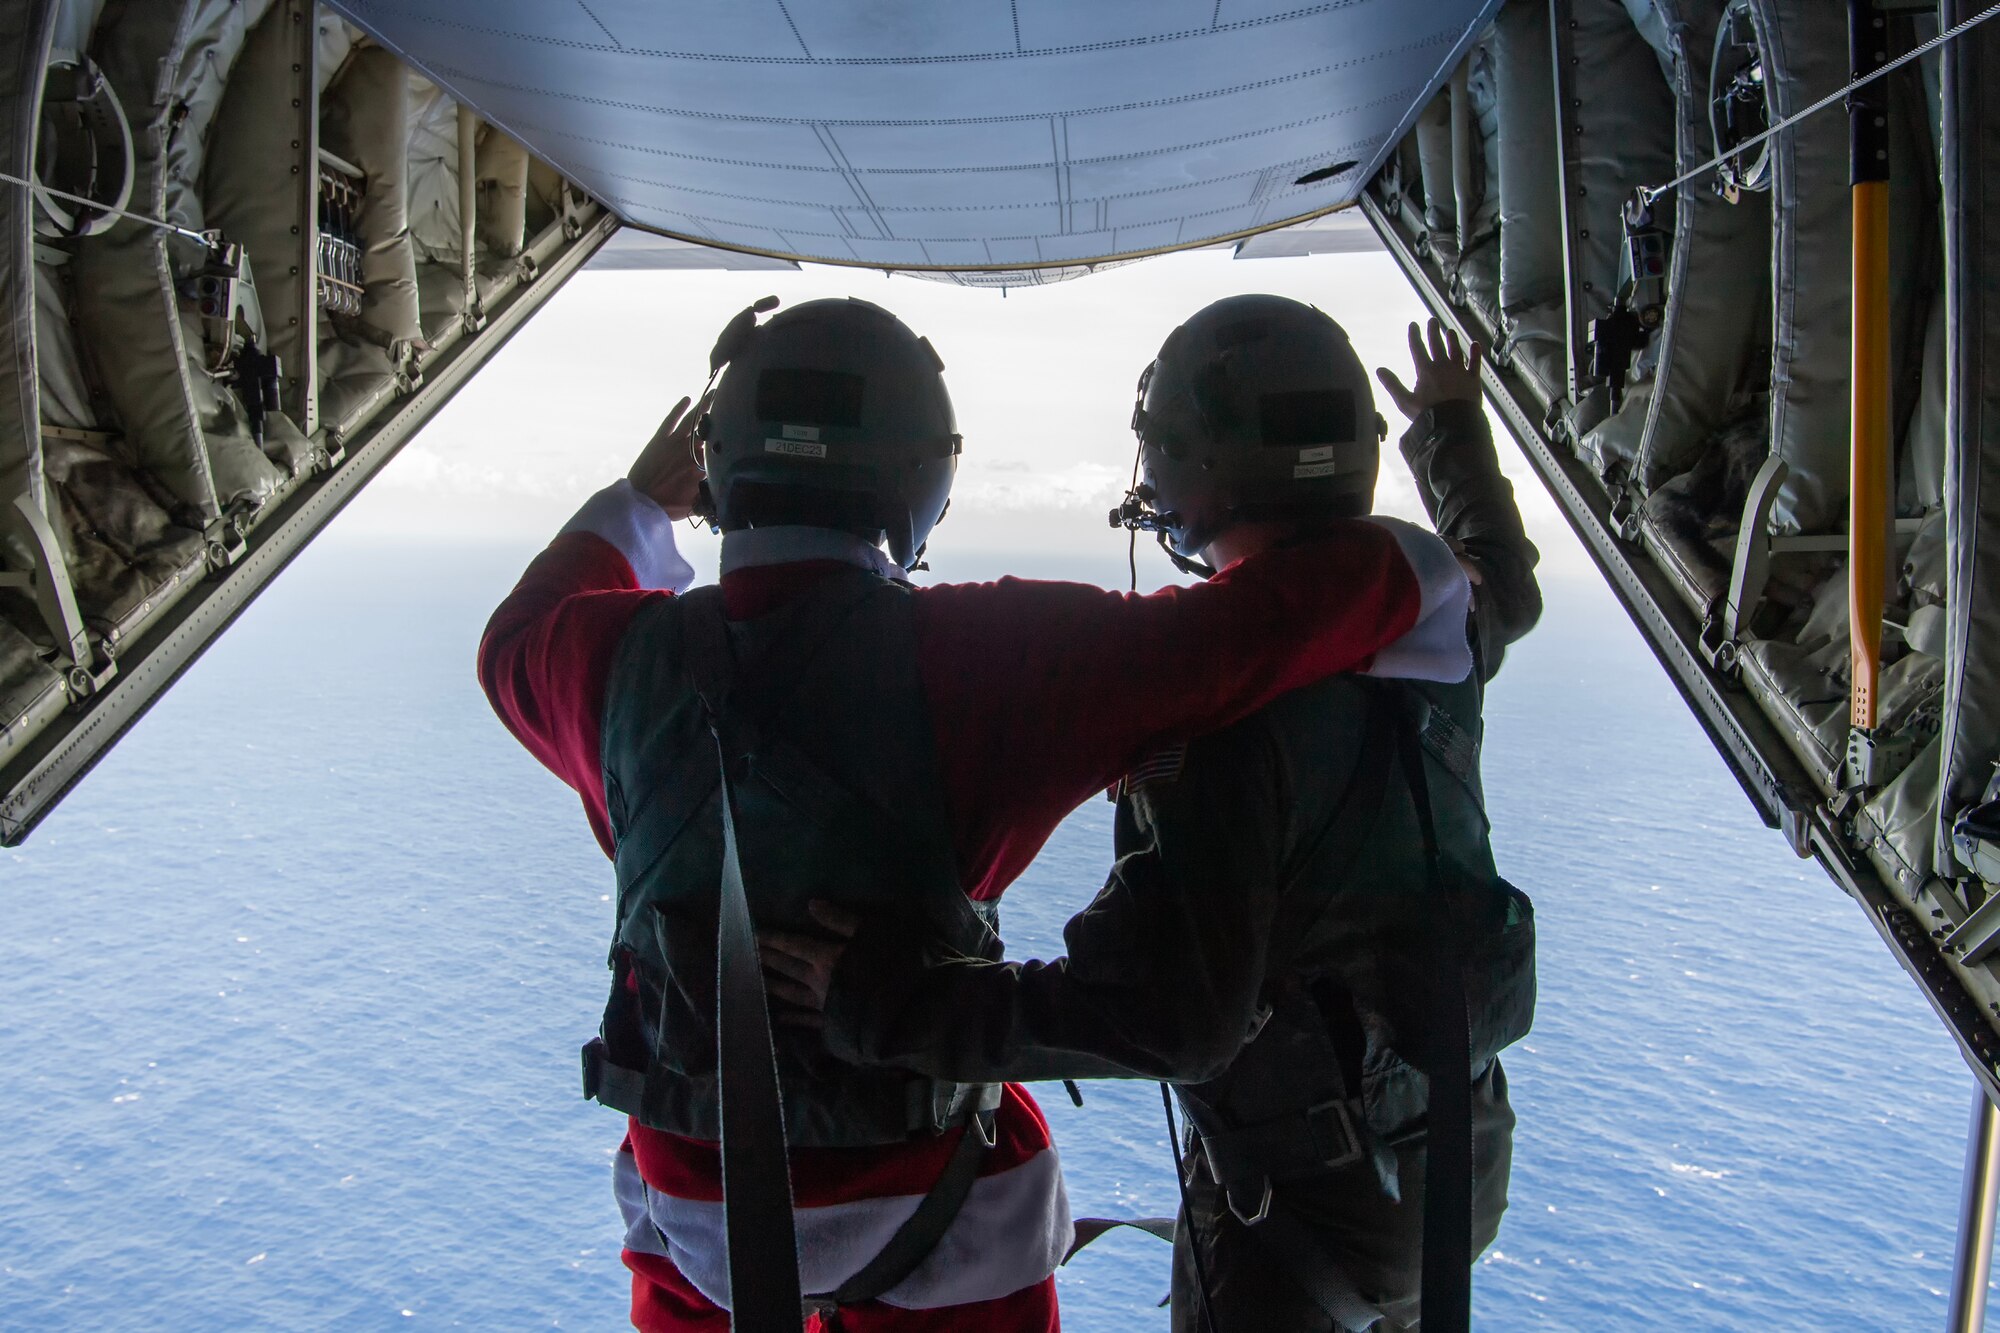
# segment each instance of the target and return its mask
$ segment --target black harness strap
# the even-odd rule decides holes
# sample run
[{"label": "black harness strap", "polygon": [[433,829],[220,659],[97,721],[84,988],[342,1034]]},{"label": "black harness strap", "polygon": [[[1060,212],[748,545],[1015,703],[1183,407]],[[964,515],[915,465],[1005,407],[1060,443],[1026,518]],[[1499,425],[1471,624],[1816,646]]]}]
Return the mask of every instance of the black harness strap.
[{"label": "black harness strap", "polygon": [[717,1040],[722,1138],[721,1155],[733,1333],[797,1333],[802,1321],[798,1255],[776,1053],[771,1034],[760,960],[739,858],[726,753],[718,733],[724,847],[717,935]]},{"label": "black harness strap", "polygon": [[[689,675],[708,712],[718,758],[723,849],[717,933],[717,1041],[725,1218],[732,1333],[795,1333],[810,1310],[874,1299],[901,1282],[932,1252],[963,1206],[995,1135],[989,1097],[983,1097],[938,1181],[878,1254],[833,1292],[803,1297],[779,1074],[753,920],[743,876],[735,825],[731,761],[747,759],[791,697],[788,681],[738,677],[724,666],[734,660],[719,597],[685,607]],[[818,648],[877,587],[868,580],[855,593],[812,607],[788,632]]]},{"label": "black harness strap", "polygon": [[1470,1327],[1473,1152],[1471,1116],[1470,1022],[1463,970],[1464,953],[1458,895],[1445,876],[1423,760],[1423,744],[1413,721],[1402,716],[1397,725],[1403,771],[1416,807],[1432,893],[1440,909],[1428,1004],[1426,1148],[1421,1298],[1424,1322],[1430,1333],[1467,1333]]},{"label": "black harness strap", "polygon": [[1171,1217],[1111,1218],[1087,1217],[1075,1219],[1073,1226],[1073,1241],[1060,1262],[1065,1265],[1078,1253],[1111,1231],[1121,1227],[1127,1227],[1144,1232],[1170,1244],[1175,1240],[1178,1219]]}]

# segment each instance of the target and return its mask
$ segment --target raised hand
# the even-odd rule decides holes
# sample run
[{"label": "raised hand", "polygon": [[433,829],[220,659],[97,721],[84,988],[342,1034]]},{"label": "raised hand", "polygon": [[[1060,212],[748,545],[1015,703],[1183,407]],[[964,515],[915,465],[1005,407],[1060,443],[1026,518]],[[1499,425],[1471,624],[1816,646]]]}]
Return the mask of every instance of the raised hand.
[{"label": "raised hand", "polygon": [[1476,340],[1463,348],[1457,332],[1446,329],[1438,319],[1431,318],[1424,333],[1414,321],[1409,325],[1408,339],[1415,370],[1414,387],[1408,387],[1387,367],[1377,368],[1377,377],[1400,411],[1412,419],[1439,403],[1457,400],[1478,401],[1480,396],[1480,368],[1484,350]]},{"label": "raised hand", "polygon": [[627,474],[632,484],[659,504],[671,520],[685,519],[692,513],[705,472],[694,432],[697,424],[708,409],[712,393],[690,408],[692,400],[684,396],[666,417]]}]

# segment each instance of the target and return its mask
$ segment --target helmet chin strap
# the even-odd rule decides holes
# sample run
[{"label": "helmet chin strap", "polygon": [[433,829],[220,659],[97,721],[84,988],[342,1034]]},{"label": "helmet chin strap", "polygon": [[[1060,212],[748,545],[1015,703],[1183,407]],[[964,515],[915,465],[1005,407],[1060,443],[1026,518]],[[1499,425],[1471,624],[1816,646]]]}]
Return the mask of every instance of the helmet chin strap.
[{"label": "helmet chin strap", "polygon": [[1169,543],[1168,533],[1161,531],[1158,535],[1159,545],[1171,563],[1182,572],[1206,580],[1214,577],[1218,571],[1214,566],[1202,560],[1181,555]]}]

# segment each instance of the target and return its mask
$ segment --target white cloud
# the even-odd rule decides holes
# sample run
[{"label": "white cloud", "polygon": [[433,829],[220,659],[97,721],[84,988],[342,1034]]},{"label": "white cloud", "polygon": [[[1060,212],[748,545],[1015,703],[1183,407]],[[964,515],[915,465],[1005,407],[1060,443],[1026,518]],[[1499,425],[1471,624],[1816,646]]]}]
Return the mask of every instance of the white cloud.
[{"label": "white cloud", "polygon": [[954,486],[954,505],[974,510],[1107,509],[1120,499],[1129,483],[1130,471],[1095,462],[1080,462],[1057,470],[1036,470],[1024,461],[963,467]]}]

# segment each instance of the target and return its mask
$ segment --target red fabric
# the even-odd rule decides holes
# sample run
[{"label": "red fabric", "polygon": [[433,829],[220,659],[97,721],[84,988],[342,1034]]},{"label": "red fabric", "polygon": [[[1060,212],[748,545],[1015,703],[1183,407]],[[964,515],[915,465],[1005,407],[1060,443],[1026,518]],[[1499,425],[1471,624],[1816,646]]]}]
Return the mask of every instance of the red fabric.
[{"label": "red fabric", "polygon": [[[974,898],[998,898],[1072,809],[1116,780],[1149,746],[1219,728],[1314,679],[1358,667],[1416,623],[1421,590],[1389,531],[1353,522],[1312,543],[1266,553],[1231,567],[1206,584],[1138,596],[1083,585],[1015,580],[918,589],[913,600],[919,666],[942,771],[961,881]],[[608,675],[625,627],[647,599],[669,593],[641,590],[626,558],[600,537],[574,532],[558,537],[533,563],[490,621],[480,647],[479,677],[497,714],[529,751],[578,792],[599,845],[611,850],[599,757],[600,719]],[[928,1189],[948,1144],[945,1140],[872,1149],[794,1151],[801,1202],[903,1195]],[[642,1179],[676,1197],[714,1198],[715,1146],[631,1125]],[[712,1309],[662,1261],[635,1255],[634,1321],[644,1328],[711,1328]],[[825,576],[826,564],[806,562],[733,571],[722,581],[727,613],[740,620],[768,611]],[[1010,1086],[987,1171],[1015,1167],[1049,1146],[1047,1129],[1027,1092]],[[850,1328],[1054,1328],[1053,1287],[1027,1312],[1023,1323],[995,1309],[975,1325],[936,1312]]]},{"label": "red fabric", "polygon": [[[937,1179],[964,1131],[959,1130],[885,1152],[878,1148],[794,1148],[790,1155],[794,1205],[798,1207],[816,1207],[853,1201],[925,1193]],[[629,1139],[641,1177],[654,1189],[678,1198],[710,1202],[723,1201],[719,1145],[634,1125]],[[1008,1084],[995,1117],[996,1143],[984,1155],[980,1175],[986,1176],[1007,1170],[1034,1156],[1049,1144],[1047,1125],[1037,1105],[1021,1087]]]},{"label": "red fabric", "polygon": [[[964,1333],[968,1330],[1007,1330],[1011,1333],[1058,1333],[1060,1325],[1055,1281],[1053,1277],[999,1299],[938,1309],[910,1310],[873,1302],[841,1308],[836,1324],[830,1325],[816,1316],[807,1321],[801,1333]],[[706,1300],[665,1257],[625,1250],[621,1257],[633,1274],[631,1321],[639,1333],[729,1333],[729,1315]]]}]

